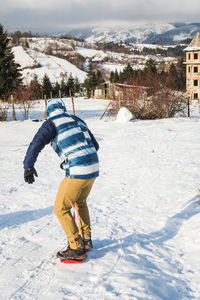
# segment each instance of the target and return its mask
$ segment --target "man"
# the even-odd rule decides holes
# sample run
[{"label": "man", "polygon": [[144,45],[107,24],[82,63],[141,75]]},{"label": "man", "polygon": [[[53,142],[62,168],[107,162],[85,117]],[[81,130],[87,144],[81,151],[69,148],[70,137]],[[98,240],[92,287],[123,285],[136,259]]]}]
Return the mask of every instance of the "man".
[{"label": "man", "polygon": [[[34,165],[39,153],[47,144],[51,143],[52,147],[62,160],[61,168],[65,170],[65,176],[59,188],[56,198],[54,211],[66,234],[68,241],[68,246],[66,250],[57,252],[57,256],[62,260],[82,260],[87,256],[86,251],[93,247],[92,246],[90,220],[89,213],[86,200],[90,192],[96,177],[99,175],[99,166],[97,153],[99,146],[97,142],[84,121],[73,115],[68,114],[65,105],[61,99],[50,99],[47,105],[47,119],[39,129],[29,146],[24,161],[24,175],[25,181],[31,184],[35,181],[34,176],[38,177]],[[78,218],[78,228],[70,210],[74,204]]]}]

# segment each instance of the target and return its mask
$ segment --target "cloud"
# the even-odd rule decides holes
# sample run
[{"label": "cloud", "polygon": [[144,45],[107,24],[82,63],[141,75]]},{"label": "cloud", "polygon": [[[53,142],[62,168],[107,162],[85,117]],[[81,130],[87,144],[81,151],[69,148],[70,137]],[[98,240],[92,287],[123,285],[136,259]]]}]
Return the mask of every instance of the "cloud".
[{"label": "cloud", "polygon": [[80,5],[88,5],[93,2],[90,0],[56,0],[58,1],[52,0],[45,1],[37,0],[8,0],[10,1],[5,0],[1,0],[1,10],[5,11],[12,10],[21,10],[19,9],[25,10],[29,10],[36,11],[40,10],[45,11],[50,11],[59,10],[66,9],[72,7],[77,4]]},{"label": "cloud", "polygon": [[123,0],[53,0],[44,1],[40,0],[1,0],[0,21],[8,30],[29,30],[41,32],[44,31],[49,31],[54,32],[58,30],[65,30],[65,28],[93,24],[97,24],[107,22],[134,22],[143,21],[186,22],[199,22],[200,0],[194,0],[187,1],[179,0]]}]

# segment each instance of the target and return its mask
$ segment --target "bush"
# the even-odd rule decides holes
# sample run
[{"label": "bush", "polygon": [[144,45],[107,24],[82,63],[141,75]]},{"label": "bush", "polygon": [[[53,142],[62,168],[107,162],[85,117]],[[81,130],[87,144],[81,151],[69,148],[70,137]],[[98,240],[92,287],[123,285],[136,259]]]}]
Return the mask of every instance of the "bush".
[{"label": "bush", "polygon": [[157,87],[152,87],[126,86],[120,88],[117,93],[112,102],[110,110],[109,109],[110,114],[116,114],[120,107],[126,107],[132,114],[135,119],[140,119],[144,120],[148,119],[151,120],[156,119],[169,118],[174,117],[176,113],[181,112],[186,108],[186,98],[182,92],[178,92],[167,88],[160,84],[158,84]]},{"label": "bush", "polygon": [[0,121],[6,121],[7,117],[8,110],[10,105],[8,104],[10,103],[4,102],[0,100]]},{"label": "bush", "polygon": [[28,119],[29,113],[35,103],[35,102],[31,100],[34,98],[33,90],[28,86],[19,86],[17,90],[15,92],[14,97],[19,105],[19,110],[20,108],[21,112],[24,117],[24,119]]}]

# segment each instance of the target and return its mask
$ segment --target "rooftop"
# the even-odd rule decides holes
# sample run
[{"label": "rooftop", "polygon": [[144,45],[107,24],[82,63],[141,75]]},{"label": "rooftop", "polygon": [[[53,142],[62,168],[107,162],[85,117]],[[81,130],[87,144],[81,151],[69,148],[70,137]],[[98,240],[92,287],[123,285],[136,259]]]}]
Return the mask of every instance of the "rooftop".
[{"label": "rooftop", "polygon": [[185,48],[185,51],[189,51],[200,50],[200,33],[198,32],[197,32],[194,38],[188,46],[189,47]]}]

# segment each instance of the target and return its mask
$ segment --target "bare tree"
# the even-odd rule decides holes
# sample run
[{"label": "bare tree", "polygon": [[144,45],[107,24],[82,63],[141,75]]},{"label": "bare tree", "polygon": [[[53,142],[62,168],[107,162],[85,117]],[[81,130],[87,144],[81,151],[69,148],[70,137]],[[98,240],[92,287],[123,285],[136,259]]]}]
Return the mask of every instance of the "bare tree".
[{"label": "bare tree", "polygon": [[10,104],[7,102],[1,101],[0,99],[0,121],[6,121],[9,107],[10,107]]},{"label": "bare tree", "polygon": [[33,97],[33,93],[32,89],[28,86],[19,86],[14,95],[15,98],[17,103],[19,104],[19,108],[23,115],[25,120],[28,119],[29,113],[35,103],[36,102],[32,101]]}]

